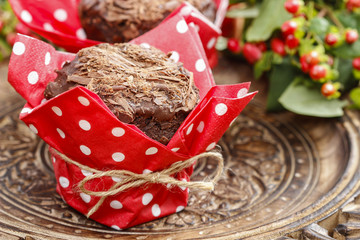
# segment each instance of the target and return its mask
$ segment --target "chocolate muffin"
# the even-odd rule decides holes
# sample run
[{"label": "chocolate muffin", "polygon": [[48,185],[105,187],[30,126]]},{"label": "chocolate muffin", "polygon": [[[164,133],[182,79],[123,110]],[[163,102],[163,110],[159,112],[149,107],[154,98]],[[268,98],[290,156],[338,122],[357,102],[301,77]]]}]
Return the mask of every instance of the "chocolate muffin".
[{"label": "chocolate muffin", "polygon": [[[148,31],[154,28],[174,10],[184,2],[185,0],[106,0],[81,0],[78,9],[81,23],[89,39],[112,43],[119,42],[127,42]],[[215,4],[213,0],[186,0],[212,21],[215,19]]]},{"label": "chocolate muffin", "polygon": [[167,55],[154,47],[147,48],[133,44],[125,43],[111,45],[105,43],[99,45],[83,49],[78,52],[74,60],[65,64],[62,69],[56,71],[58,75],[54,82],[48,84],[44,93],[45,98],[49,99],[76,86],[83,86],[96,93],[104,102],[120,121],[135,125],[151,138],[166,145],[189,113],[199,101],[198,90],[194,84],[192,73],[185,69],[181,63],[176,63],[170,58],[171,52]]}]

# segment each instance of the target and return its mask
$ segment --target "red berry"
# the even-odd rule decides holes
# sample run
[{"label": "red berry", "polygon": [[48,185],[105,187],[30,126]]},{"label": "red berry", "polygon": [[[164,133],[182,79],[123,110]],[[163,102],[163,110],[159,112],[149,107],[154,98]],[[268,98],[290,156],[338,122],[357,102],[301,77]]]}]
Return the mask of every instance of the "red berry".
[{"label": "red berry", "polygon": [[314,80],[319,80],[325,77],[327,72],[325,67],[321,65],[315,65],[310,68],[310,77]]},{"label": "red berry", "polygon": [[298,39],[293,35],[288,35],[286,38],[286,39],[285,43],[288,48],[291,49],[297,48],[299,44],[299,39]]},{"label": "red berry", "polygon": [[289,21],[284,22],[281,27],[281,30],[283,34],[285,37],[289,35],[293,35],[295,32],[297,28],[298,27],[296,22],[294,21],[289,20]]},{"label": "red berry", "polygon": [[308,73],[310,68],[310,66],[307,62],[306,59],[306,55],[303,55],[300,59],[301,68],[304,73]]},{"label": "red berry", "polygon": [[285,46],[284,42],[280,39],[279,38],[276,38],[272,39],[271,43],[271,47],[272,51],[273,51],[278,54],[282,56],[285,56],[286,55]]},{"label": "red berry", "polygon": [[354,69],[355,68],[356,70],[360,70],[360,57],[356,58],[354,58],[352,64]]},{"label": "red berry", "polygon": [[323,96],[328,97],[332,95],[337,91],[333,84],[329,82],[322,84],[321,91],[322,95],[325,95]]},{"label": "red berry", "polygon": [[358,40],[358,38],[359,36],[357,31],[355,30],[347,30],[345,34],[345,38],[347,43],[351,44]]},{"label": "red berry", "polygon": [[299,0],[287,0],[284,4],[285,9],[290,13],[294,14],[297,13],[299,9],[301,4]]},{"label": "red berry", "polygon": [[0,31],[1,31],[4,25],[3,21],[0,20]]},{"label": "red berry", "polygon": [[267,46],[266,46],[265,42],[258,42],[254,44],[259,48],[261,52],[265,52],[267,50]]},{"label": "red berry", "polygon": [[360,6],[360,0],[348,0],[346,3],[346,7],[349,11],[353,11],[354,9],[355,8],[359,8]]},{"label": "red berry", "polygon": [[255,44],[249,43],[245,43],[243,47],[243,54],[245,58],[249,63],[253,64],[259,60],[262,56],[262,52],[261,51]]},{"label": "red berry", "polygon": [[338,36],[336,34],[332,33],[328,33],[325,37],[325,43],[330,46],[331,46],[335,45],[338,41]]},{"label": "red berry", "polygon": [[241,48],[238,40],[234,38],[229,38],[228,40],[227,47],[229,50],[230,51],[234,53],[239,53],[241,50]]},{"label": "red berry", "polygon": [[313,50],[314,51],[308,52],[310,53],[303,55],[306,56],[306,61],[310,66],[317,65],[320,61],[319,57],[319,53],[317,51]]},{"label": "red berry", "polygon": [[6,40],[9,45],[12,46],[14,45],[16,37],[16,33],[10,33],[6,36]]}]

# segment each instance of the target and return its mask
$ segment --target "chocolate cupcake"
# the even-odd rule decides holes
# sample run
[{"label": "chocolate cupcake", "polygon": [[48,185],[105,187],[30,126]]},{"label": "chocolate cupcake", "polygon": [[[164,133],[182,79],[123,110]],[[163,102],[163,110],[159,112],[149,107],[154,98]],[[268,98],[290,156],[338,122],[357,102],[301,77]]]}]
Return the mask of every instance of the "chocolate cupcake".
[{"label": "chocolate cupcake", "polygon": [[199,100],[198,90],[194,84],[192,73],[185,69],[181,63],[176,63],[169,57],[171,53],[167,55],[153,47],[148,48],[128,43],[120,44],[102,44],[80,50],[73,61],[66,63],[63,68],[57,71],[58,75],[54,82],[48,84],[44,93],[46,100],[77,86],[83,86],[96,93],[104,102],[120,121],[135,125],[149,137],[166,145],[170,140],[186,117],[196,105]]},{"label": "chocolate cupcake", "polygon": [[[174,10],[186,0],[141,0],[143,1],[132,0],[81,0],[78,7],[80,20],[83,27],[89,39],[112,43],[119,42],[127,42],[148,31],[154,28]],[[216,8],[213,0],[187,0],[191,4],[212,21],[215,19]]]}]

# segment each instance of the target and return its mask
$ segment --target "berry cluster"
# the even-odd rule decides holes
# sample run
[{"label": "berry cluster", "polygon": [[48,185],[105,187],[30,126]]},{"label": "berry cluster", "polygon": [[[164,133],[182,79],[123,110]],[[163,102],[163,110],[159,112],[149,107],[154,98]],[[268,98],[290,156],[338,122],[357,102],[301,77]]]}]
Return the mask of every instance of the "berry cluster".
[{"label": "berry cluster", "polygon": [[[305,4],[303,0],[286,0],[284,4],[286,11],[292,15],[292,18],[283,23],[279,32],[275,32],[269,44],[270,50],[275,54],[281,57],[289,56],[294,64],[305,74],[316,83],[321,83],[321,94],[330,99],[339,97],[341,84],[335,82],[338,77],[338,72],[334,66],[334,57],[331,53],[332,49],[337,48],[345,44],[350,45],[354,44],[360,38],[357,29],[345,28],[342,25],[338,26],[339,21],[334,21],[323,36],[319,36],[310,29],[311,21],[318,13],[319,18],[325,17],[328,13],[331,19],[335,18],[330,8],[322,9],[321,6],[315,9],[314,4]],[[228,50],[236,54],[242,54],[247,61],[252,64],[256,64],[263,56],[265,51],[267,51],[267,43],[263,42],[247,42],[242,45],[236,38],[229,38],[227,45]],[[343,0],[348,11],[360,11],[360,0]],[[355,58],[353,64],[355,77],[360,79],[360,58]]]}]

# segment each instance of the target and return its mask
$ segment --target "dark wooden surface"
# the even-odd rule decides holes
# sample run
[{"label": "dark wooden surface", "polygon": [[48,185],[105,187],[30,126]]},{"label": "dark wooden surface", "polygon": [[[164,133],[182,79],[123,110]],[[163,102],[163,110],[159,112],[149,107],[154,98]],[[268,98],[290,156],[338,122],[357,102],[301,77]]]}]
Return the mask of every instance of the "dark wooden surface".
[{"label": "dark wooden surface", "polygon": [[[217,84],[231,84],[246,81],[253,81],[251,90],[260,90],[259,94],[229,129],[219,143],[225,158],[226,169],[214,192],[190,192],[189,205],[182,212],[145,224],[121,231],[115,231],[89,220],[66,205],[55,191],[55,182],[51,162],[48,157],[46,144],[29,131],[25,125],[18,120],[18,115],[24,102],[7,83],[7,63],[2,63],[0,67],[0,239],[250,239],[360,239],[360,201],[357,197],[359,189],[360,141],[360,130],[359,113],[347,111],[343,118],[325,119],[305,117],[288,113],[266,113],[264,106],[266,94],[266,80],[254,81],[251,70],[248,66],[222,58],[218,67],[213,70]],[[198,165],[192,179],[200,179],[213,173],[215,163],[210,160]]]}]

